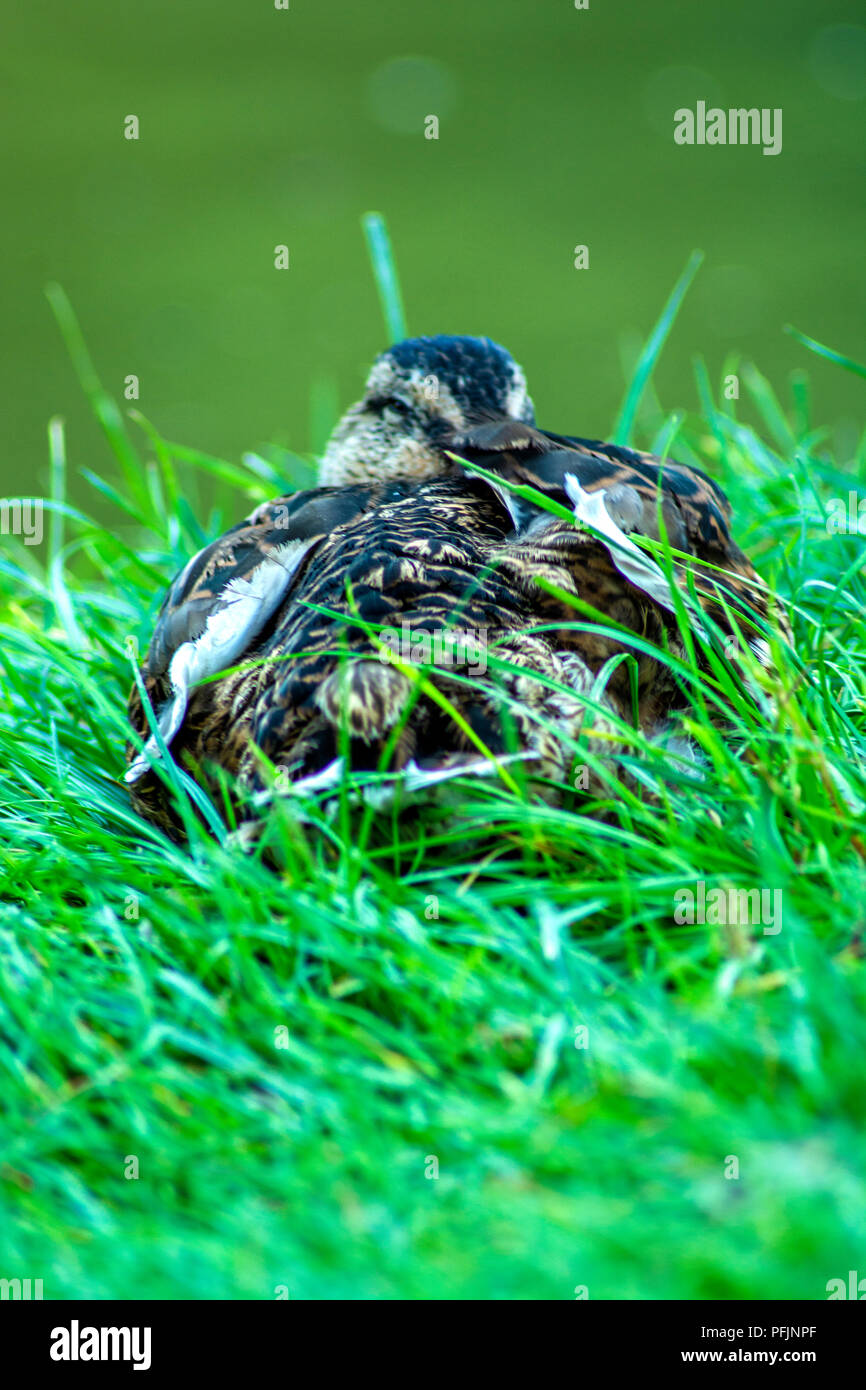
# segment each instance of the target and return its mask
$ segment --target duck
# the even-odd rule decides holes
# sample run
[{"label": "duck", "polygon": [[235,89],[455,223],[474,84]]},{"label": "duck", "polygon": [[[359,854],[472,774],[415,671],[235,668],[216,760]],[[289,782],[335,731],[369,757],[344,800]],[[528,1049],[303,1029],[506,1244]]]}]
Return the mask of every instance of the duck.
[{"label": "duck", "polygon": [[690,648],[731,661],[747,647],[758,664],[769,665],[768,634],[788,631],[781,608],[732,537],[731,507],[719,484],[700,469],[615,444],[545,431],[538,427],[524,372],[507,350],[487,337],[436,335],[399,341],[375,358],[360,399],[339,420],[321,458],[317,486],[269,500],[189,559],[167,589],[130,701],[125,780],[135,809],[172,835],[179,833],[165,760],[187,770],[213,795],[223,781],[266,799],[276,783],[301,795],[334,790],[350,771],[398,779],[415,791],[470,773],[504,777],[514,760],[553,797],[571,784],[577,746],[614,760],[628,745],[628,728],[661,738],[688,699],[673,672]]}]

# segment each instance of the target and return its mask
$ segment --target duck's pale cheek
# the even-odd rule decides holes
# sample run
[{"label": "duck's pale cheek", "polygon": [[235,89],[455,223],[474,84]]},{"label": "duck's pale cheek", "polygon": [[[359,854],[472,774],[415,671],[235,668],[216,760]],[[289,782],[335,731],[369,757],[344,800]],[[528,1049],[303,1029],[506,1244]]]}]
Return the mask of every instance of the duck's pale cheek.
[{"label": "duck's pale cheek", "polygon": [[424,442],[410,438],[388,439],[382,435],[368,436],[330,443],[322,461],[319,480],[322,486],[338,486],[367,481],[382,481],[395,478],[427,479],[447,471],[448,462],[440,452]]}]

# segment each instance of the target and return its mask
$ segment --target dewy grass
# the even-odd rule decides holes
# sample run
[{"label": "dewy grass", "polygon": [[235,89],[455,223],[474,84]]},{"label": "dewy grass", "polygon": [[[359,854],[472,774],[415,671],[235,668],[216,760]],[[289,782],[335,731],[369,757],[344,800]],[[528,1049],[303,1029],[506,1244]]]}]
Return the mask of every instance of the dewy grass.
[{"label": "dewy grass", "polygon": [[[116,462],[114,482],[87,474],[116,519],[103,525],[69,504],[63,432],[53,424],[47,556],[7,535],[0,553],[0,862],[0,1276],[42,1278],[47,1297],[408,1298],[823,1298],[828,1280],[862,1268],[866,1203],[863,1066],[866,809],[866,613],[860,536],[828,533],[827,502],[859,484],[866,459],[831,461],[812,424],[802,377],[789,410],[758,373],[742,374],[759,423],[750,427],[715,402],[705,366],[696,364],[701,415],[680,422],[675,452],[710,461],[748,527],[742,538],[791,603],[798,655],[776,639],[771,674],[747,664],[758,694],[714,665],[676,670],[693,697],[683,725],[702,761],[650,742],[623,722],[624,757],[612,766],[600,740],[575,741],[573,765],[599,774],[588,790],[580,776],[549,805],[513,763],[517,794],[496,778],[465,780],[444,799],[381,810],[274,795],[260,840],[246,852],[188,811],[189,843],[179,847],[132,813],[121,780],[131,662],[147,640],[163,585],[201,542],[284,484],[274,463],[255,457],[233,465],[166,442],[143,416],[128,424],[103,393],[66,300],[51,298]],[[782,890],[781,930],[676,914],[677,894]],[[647,389],[637,427],[647,441],[669,434],[670,422]],[[198,473],[213,479],[231,513],[200,511]],[[226,799],[204,809],[232,831]]]}]

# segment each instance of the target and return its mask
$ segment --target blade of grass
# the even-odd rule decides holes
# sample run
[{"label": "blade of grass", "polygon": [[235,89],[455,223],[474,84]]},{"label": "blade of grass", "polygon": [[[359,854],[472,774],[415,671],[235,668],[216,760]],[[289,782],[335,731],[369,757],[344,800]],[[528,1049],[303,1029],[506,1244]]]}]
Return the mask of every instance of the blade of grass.
[{"label": "blade of grass", "polygon": [[144,511],[149,507],[149,499],[143,481],[143,466],[140,457],[126,434],[121,413],[115,401],[103,387],[93,364],[77,319],[67,295],[59,284],[51,283],[46,286],[45,293],[59,326],[75,370],[93,411],[112,449],[122,468],[128,485]]},{"label": "blade of grass", "polygon": [[866,365],[861,364],[802,333],[791,325],[785,325],[785,331],[802,345],[817,355],[859,376],[866,377]]},{"label": "blade of grass", "polygon": [[655,326],[647,339],[625,397],[613,434],[613,441],[621,445],[630,446],[635,422],[642,397],[684,298],[703,260],[703,253],[697,250],[692,252],[687,264],[670,295]]},{"label": "blade of grass", "polygon": [[396,265],[385,221],[380,213],[370,212],[362,216],[362,224],[377,286],[388,338],[389,346],[407,337],[405,318]]}]

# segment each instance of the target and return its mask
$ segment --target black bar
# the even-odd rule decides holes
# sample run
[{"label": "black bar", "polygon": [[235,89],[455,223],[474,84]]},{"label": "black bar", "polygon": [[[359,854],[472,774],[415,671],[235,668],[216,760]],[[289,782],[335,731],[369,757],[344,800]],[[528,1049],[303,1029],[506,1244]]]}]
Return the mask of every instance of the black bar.
[{"label": "black bar", "polygon": [[[285,1371],[287,1378],[309,1381],[312,1360],[322,1378],[332,1382],[341,1371],[382,1380],[405,1379],[418,1372],[418,1349],[426,1375],[441,1365],[444,1374],[476,1366],[488,1377],[501,1363],[507,1374],[511,1357],[528,1355],[541,1375],[552,1362],[579,1375],[589,1371],[665,1373],[676,1367],[699,1374],[713,1364],[729,1371],[758,1365],[778,1370],[804,1366],[825,1382],[829,1374],[859,1365],[864,1329],[863,1311],[849,1301],[622,1302],[579,1300],[559,1309],[508,1302],[505,1322],[501,1305],[420,1303],[377,1314],[372,1304],[290,1302],[0,1301],[0,1327],[5,1362],[55,1378],[150,1375],[160,1382],[165,1375],[213,1373],[222,1377],[270,1368]],[[537,1329],[542,1320],[557,1341],[524,1341],[521,1333]],[[84,1359],[94,1349],[107,1359]],[[451,1337],[450,1328],[459,1328],[460,1344]]]}]

